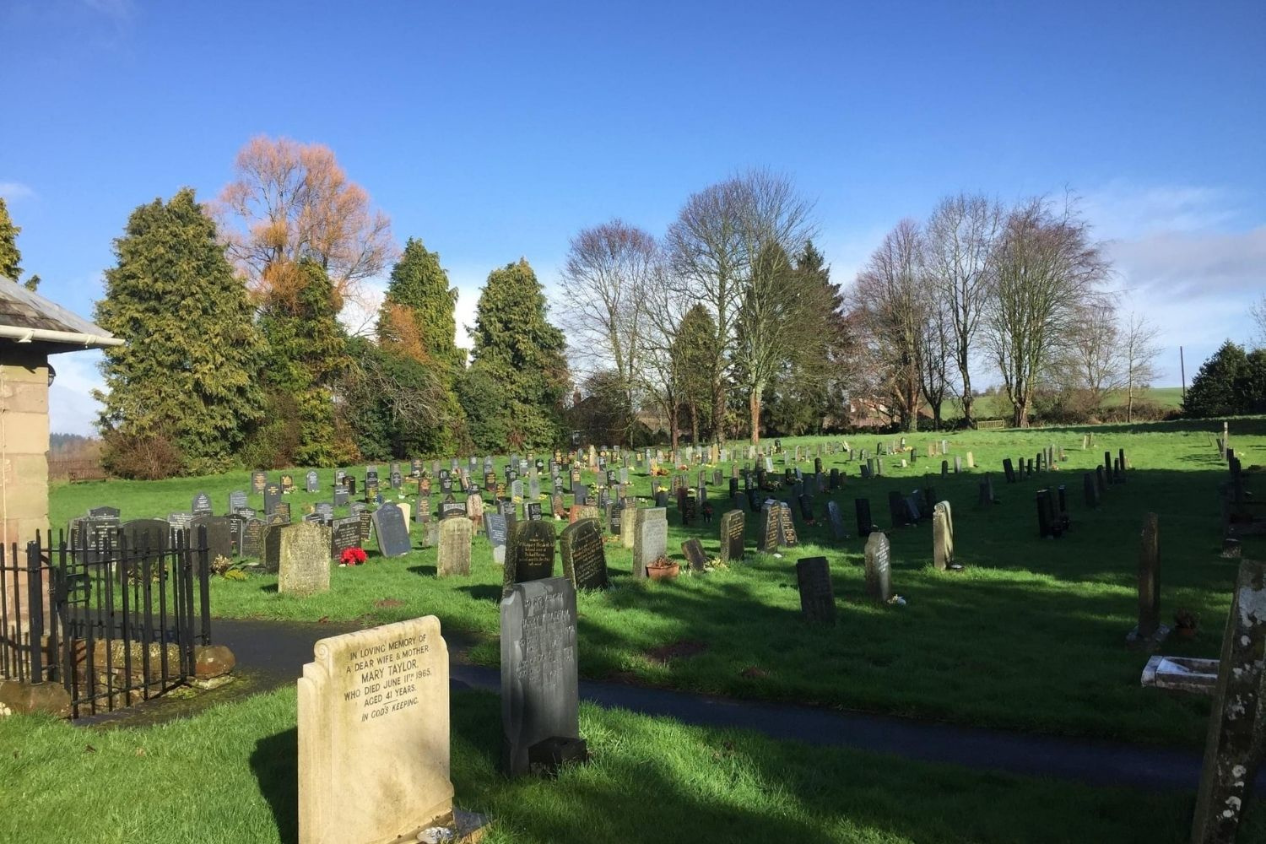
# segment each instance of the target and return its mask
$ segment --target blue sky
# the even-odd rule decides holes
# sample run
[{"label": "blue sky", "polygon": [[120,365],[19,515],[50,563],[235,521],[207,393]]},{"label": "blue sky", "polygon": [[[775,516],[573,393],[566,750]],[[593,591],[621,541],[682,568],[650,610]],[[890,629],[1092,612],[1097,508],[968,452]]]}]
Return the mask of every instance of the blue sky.
[{"label": "blue sky", "polygon": [[[1072,188],[1113,256],[1127,304],[1164,328],[1164,384],[1178,384],[1177,346],[1186,346],[1189,376],[1222,339],[1249,340],[1248,305],[1266,289],[1266,7],[1257,2],[1179,3],[705,3],[253,2],[177,3],[135,0],[8,0],[0,5],[0,69],[6,120],[0,139],[0,190],[19,226],[25,268],[45,278],[41,292],[86,315],[101,292],[100,273],[113,262],[111,245],[133,207],[191,184],[207,200],[226,184],[236,150],[259,132],[325,143],[392,220],[397,240],[416,235],[438,251],[460,291],[459,321],[469,322],[479,287],[490,269],[526,255],[549,288],[575,230],[618,216],[660,234],[690,193],[747,166],[766,166],[787,173],[817,202],[818,240],[840,281],[849,281],[883,234],[904,216],[925,217],[940,197],[962,190],[981,191],[1005,201]],[[82,397],[97,379],[93,354],[61,355],[53,408],[53,430],[88,432],[94,411]]]}]

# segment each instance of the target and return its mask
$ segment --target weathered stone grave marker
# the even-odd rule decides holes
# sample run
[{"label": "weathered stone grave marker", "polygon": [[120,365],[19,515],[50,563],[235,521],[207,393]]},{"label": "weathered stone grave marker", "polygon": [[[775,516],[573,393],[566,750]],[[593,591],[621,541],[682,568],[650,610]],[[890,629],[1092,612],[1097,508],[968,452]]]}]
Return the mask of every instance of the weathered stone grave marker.
[{"label": "weathered stone grave marker", "polygon": [[304,596],[328,591],[330,584],[330,564],[331,530],[321,524],[304,522],[277,528],[279,540],[278,593]]},{"label": "weathered stone grave marker", "polygon": [[865,546],[865,577],[867,593],[870,598],[880,604],[887,604],[891,597],[890,574],[890,552],[889,543],[885,534],[875,530],[870,535]]},{"label": "weathered stone grave marker", "polygon": [[471,556],[471,544],[473,529],[470,520],[463,518],[440,519],[438,526],[437,575],[443,577],[456,575],[465,576],[470,574]]},{"label": "weathered stone grave marker", "polygon": [[606,589],[610,585],[608,575],[602,531],[598,521],[591,519],[584,519],[571,524],[563,530],[559,542],[560,554],[564,576],[573,584],[577,591],[591,589]]},{"label": "weathered stone grave marker", "polygon": [[825,557],[812,557],[799,560],[796,565],[797,581],[803,617],[809,622],[834,626],[836,622],[836,609],[832,582],[830,576],[829,563]]}]

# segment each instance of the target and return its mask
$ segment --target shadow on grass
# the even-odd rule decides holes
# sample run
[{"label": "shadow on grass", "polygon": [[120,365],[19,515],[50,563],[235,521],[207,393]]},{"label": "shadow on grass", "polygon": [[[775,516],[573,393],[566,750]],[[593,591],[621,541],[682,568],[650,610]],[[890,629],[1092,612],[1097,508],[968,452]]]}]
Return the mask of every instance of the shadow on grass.
[{"label": "shadow on grass", "polygon": [[281,844],[294,844],[298,841],[297,748],[297,728],[292,728],[258,740],[249,760],[261,794],[267,802],[273,815]]},{"label": "shadow on grass", "polygon": [[411,573],[422,576],[433,577],[437,575],[437,566],[423,564],[408,567],[407,570]]},{"label": "shadow on grass", "polygon": [[271,584],[266,584],[259,587],[260,591],[265,593],[274,594],[278,593],[279,588],[277,583],[269,583]]},{"label": "shadow on grass", "polygon": [[486,584],[476,584],[467,586],[460,587],[460,591],[464,591],[477,601],[490,601],[499,605],[502,595],[502,588],[498,586]]}]

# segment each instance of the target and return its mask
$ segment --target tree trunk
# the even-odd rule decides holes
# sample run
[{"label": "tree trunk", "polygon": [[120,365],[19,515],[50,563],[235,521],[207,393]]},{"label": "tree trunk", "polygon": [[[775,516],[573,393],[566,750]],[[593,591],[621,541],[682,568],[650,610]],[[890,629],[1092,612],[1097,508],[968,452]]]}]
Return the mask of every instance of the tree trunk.
[{"label": "tree trunk", "polygon": [[941,411],[942,402],[931,403],[933,415],[933,423],[934,431],[940,431],[942,423]]},{"label": "tree trunk", "polygon": [[970,379],[964,375],[964,385],[962,402],[963,406],[963,417],[966,424],[969,429],[975,427],[975,421],[972,415],[973,398],[970,385]]},{"label": "tree trunk", "polygon": [[1024,398],[1016,401],[1013,419],[1013,426],[1019,428],[1029,428],[1028,409],[1028,399]]},{"label": "tree trunk", "polygon": [[724,423],[725,401],[725,388],[719,377],[714,384],[712,416],[713,428],[713,437],[723,444],[725,440]]},{"label": "tree trunk", "polygon": [[759,446],[760,434],[761,389],[753,389],[750,398],[751,422],[751,443]]},{"label": "tree trunk", "polygon": [[669,414],[670,418],[671,447],[675,454],[679,447],[679,427],[678,422],[679,408],[675,402]]},{"label": "tree trunk", "polygon": [[699,438],[699,421],[698,406],[696,401],[692,400],[689,404],[691,421],[692,439],[692,444],[698,446],[700,441]]},{"label": "tree trunk", "polygon": [[1127,387],[1127,424],[1132,422],[1132,412],[1133,400],[1134,398],[1132,384]]}]

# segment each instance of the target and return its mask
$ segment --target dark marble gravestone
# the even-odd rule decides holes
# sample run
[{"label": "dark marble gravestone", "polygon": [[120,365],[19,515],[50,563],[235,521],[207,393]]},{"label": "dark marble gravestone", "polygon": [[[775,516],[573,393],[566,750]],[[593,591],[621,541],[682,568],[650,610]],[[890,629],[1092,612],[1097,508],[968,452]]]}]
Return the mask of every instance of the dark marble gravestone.
[{"label": "dark marble gravestone", "polygon": [[386,503],[371,514],[380,554],[387,557],[396,557],[406,555],[411,549],[408,526],[402,510],[395,503]]},{"label": "dark marble gravestone", "polygon": [[243,557],[258,559],[263,554],[263,543],[265,528],[263,520],[257,518],[253,518],[246,521],[243,527],[239,544],[239,554]]},{"label": "dark marble gravestone", "polygon": [[209,516],[213,515],[213,509],[210,497],[205,493],[200,493],[192,499],[191,510],[193,516]]},{"label": "dark marble gravestone", "polygon": [[888,494],[890,525],[894,528],[905,525],[909,523],[909,515],[908,508],[905,501],[900,492],[891,490]]},{"label": "dark marble gravestone", "polygon": [[319,483],[319,478],[317,472],[313,471],[308,471],[305,476],[305,488],[306,492],[311,493],[319,492],[320,488]]},{"label": "dark marble gravestone", "polygon": [[847,539],[847,535],[842,514],[838,504],[833,500],[827,502],[827,508],[828,520],[833,541],[840,541]]},{"label": "dark marble gravestone", "polygon": [[708,559],[706,554],[699,540],[694,537],[681,544],[682,551],[687,561],[692,572],[705,572]]},{"label": "dark marble gravestone", "polygon": [[270,515],[276,511],[282,500],[281,489],[279,485],[274,483],[269,483],[265,488],[263,492],[264,496],[264,507],[265,515]]},{"label": "dark marble gravestone", "polygon": [[[124,523],[120,526],[121,541],[125,544],[128,557],[156,556],[161,554],[173,545],[172,526],[168,521],[159,519],[136,519]],[[120,540],[116,539],[116,548]]]},{"label": "dark marble gravestone", "polygon": [[833,626],[836,622],[836,609],[832,582],[830,576],[829,563],[825,557],[809,557],[796,562],[797,581],[803,617],[811,623]]},{"label": "dark marble gravestone", "polygon": [[1011,458],[1004,458],[1003,463],[1003,467],[1007,483],[1012,484],[1016,482],[1016,473]]},{"label": "dark marble gravestone", "polygon": [[1093,509],[1099,507],[1099,492],[1094,474],[1088,472],[1083,474],[1083,491],[1084,503],[1087,508]]},{"label": "dark marble gravestone", "polygon": [[785,502],[780,502],[779,506],[780,528],[780,544],[789,547],[794,547],[798,546],[798,535],[796,531],[791,506]]},{"label": "dark marble gravestone", "polygon": [[859,498],[855,500],[855,510],[857,519],[859,536],[868,537],[873,529],[873,524],[869,499],[863,498]]},{"label": "dark marble gravestone", "polygon": [[228,512],[231,514],[235,513],[249,505],[247,493],[244,491],[232,491],[229,496]]},{"label": "dark marble gravestone", "polygon": [[[205,529],[206,533],[207,562],[212,563],[218,557],[232,558],[233,552],[232,526],[228,517],[197,516],[190,523],[190,545],[196,551],[200,549],[201,542],[199,529]],[[199,555],[194,553],[195,560],[199,559]]]},{"label": "dark marble gravestone", "polygon": [[524,521],[516,523],[509,539],[503,581],[503,598],[509,596],[514,586],[521,583],[552,578],[554,574],[555,542],[555,531],[552,521]]},{"label": "dark marble gravestone", "polygon": [[780,506],[775,501],[767,501],[763,507],[763,528],[761,536],[760,550],[764,553],[776,553],[780,544],[781,530]]},{"label": "dark marble gravestone", "polygon": [[577,590],[606,589],[610,586],[605,555],[605,548],[601,527],[596,519],[580,519],[563,530],[559,543],[563,574]]},{"label": "dark marble gravestone", "polygon": [[720,520],[720,559],[724,563],[741,560],[744,555],[745,533],[745,514],[740,510],[735,509],[723,514]]},{"label": "dark marble gravestone", "polygon": [[484,517],[485,530],[492,548],[494,562],[500,565],[504,565],[506,561],[506,553],[509,531],[513,528],[514,518],[498,513],[486,513]]},{"label": "dark marble gravestone", "polygon": [[550,578],[512,585],[501,604],[502,773],[511,777],[529,774],[537,764],[547,768],[561,757],[582,760],[587,756],[578,723],[578,672],[576,622],[576,591],[567,578]]},{"label": "dark marble gravestone", "polygon": [[361,547],[360,530],[360,519],[358,515],[345,518],[334,519],[331,525],[331,559],[338,563],[341,559],[342,553],[347,549]]}]

